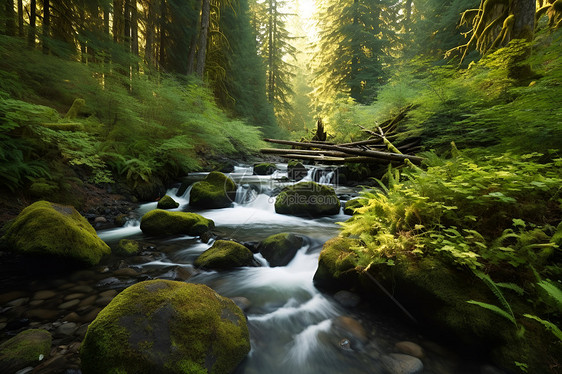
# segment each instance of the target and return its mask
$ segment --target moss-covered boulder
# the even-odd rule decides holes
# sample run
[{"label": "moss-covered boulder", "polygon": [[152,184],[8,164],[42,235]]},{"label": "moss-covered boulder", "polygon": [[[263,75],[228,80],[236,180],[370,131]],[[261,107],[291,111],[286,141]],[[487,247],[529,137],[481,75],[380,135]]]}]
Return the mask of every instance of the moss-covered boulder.
[{"label": "moss-covered boulder", "polygon": [[108,306],[101,311],[89,327],[81,348],[82,373],[86,374],[127,373],[131,374],[156,373],[184,374],[199,373],[228,374],[234,370],[250,350],[249,335],[245,316],[232,300],[219,295],[207,286],[167,280],[152,280],[138,283],[126,289],[113,299]]},{"label": "moss-covered boulder", "polygon": [[288,174],[288,178],[292,180],[298,181],[302,179],[307,175],[308,171],[302,163],[296,160],[292,160],[288,162],[287,170]]},{"label": "moss-covered boulder", "polygon": [[249,266],[253,264],[254,260],[252,252],[249,249],[242,245],[233,241],[217,240],[213,245],[213,246],[201,254],[194,262],[195,266],[207,269],[221,270],[225,270],[238,267]]},{"label": "moss-covered boulder", "polygon": [[253,173],[256,175],[270,175],[274,173],[277,169],[276,165],[272,163],[259,163],[254,165],[253,169]]},{"label": "moss-covered boulder", "polygon": [[285,214],[301,216],[314,216],[312,217],[338,214],[340,210],[340,202],[333,188],[313,182],[301,182],[291,186],[285,187],[277,197],[275,204],[275,211],[280,214]]},{"label": "moss-covered boulder", "polygon": [[230,206],[235,199],[236,193],[236,184],[228,177],[221,172],[213,171],[202,181],[197,182],[193,184],[190,194],[190,198],[189,205],[200,208],[225,208]]},{"label": "moss-covered boulder", "polygon": [[146,213],[141,219],[140,227],[143,232],[148,235],[158,236],[183,235],[199,236],[215,228],[214,221],[205,218],[199,214],[186,212],[172,212],[160,209],[156,209]]},{"label": "moss-covered boulder", "polygon": [[47,256],[52,256],[79,261],[86,264],[93,265],[97,264],[103,256],[110,254],[111,250],[108,245],[99,238],[95,230],[84,217],[79,214],[73,207],[44,201],[38,201],[24,209],[8,227],[5,234],[2,238],[5,246],[14,251],[25,254]]},{"label": "moss-covered boulder", "polygon": [[174,209],[179,207],[179,203],[174,200],[173,198],[168,195],[164,195],[158,202],[157,204],[157,208],[160,209]]},{"label": "moss-covered boulder", "polygon": [[360,198],[355,198],[357,199],[352,199],[347,201],[344,206],[344,214],[349,215],[354,215],[355,213],[355,209],[360,207],[363,206],[363,205]]},{"label": "moss-covered boulder", "polygon": [[352,270],[357,266],[358,260],[357,255],[350,249],[355,245],[359,244],[359,240],[337,237],[330,240],[325,243],[319,257],[318,267],[313,279],[316,286],[320,288],[337,291],[344,289],[349,289],[354,287],[358,282],[358,274]]},{"label": "moss-covered boulder", "polygon": [[291,234],[293,233],[281,233],[270,236],[258,244],[258,250],[269,263],[270,267],[283,266],[288,264],[294,257],[299,249],[302,247],[304,240],[302,236]]},{"label": "moss-covered boulder", "polygon": [[0,345],[0,373],[14,373],[24,368],[31,366],[36,366],[50,355],[52,339],[51,335],[48,331],[39,329],[32,329],[21,332],[15,336]]},{"label": "moss-covered boulder", "polygon": [[141,250],[142,248],[141,243],[135,240],[125,239],[121,239],[118,243],[118,244],[114,250],[115,254],[122,256],[132,256],[138,254]]}]

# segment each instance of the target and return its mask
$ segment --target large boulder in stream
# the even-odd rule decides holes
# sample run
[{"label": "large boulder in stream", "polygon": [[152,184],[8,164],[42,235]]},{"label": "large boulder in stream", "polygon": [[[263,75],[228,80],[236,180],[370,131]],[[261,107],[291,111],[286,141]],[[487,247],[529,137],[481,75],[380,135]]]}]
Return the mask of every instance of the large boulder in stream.
[{"label": "large boulder in stream", "polygon": [[340,210],[340,202],[333,188],[313,182],[301,182],[291,186],[285,187],[277,197],[275,203],[275,211],[280,214],[286,214],[300,216],[310,216],[314,217],[338,214]]},{"label": "large boulder in stream", "polygon": [[167,280],[153,280],[138,283],[124,290],[109,303],[89,326],[81,348],[81,370],[85,374],[128,373],[132,374],[155,373],[208,373],[223,374],[232,373],[250,350],[249,334],[245,316],[238,306],[231,300],[221,296],[207,286]]},{"label": "large boulder in stream", "polygon": [[251,266],[254,262],[253,254],[249,249],[242,245],[233,241],[222,240],[218,240],[214,242],[213,246],[201,254],[194,262],[194,266],[208,269],[221,270],[225,270],[238,267]]},{"label": "large boulder in stream", "polygon": [[179,203],[174,200],[173,198],[168,195],[164,195],[158,202],[157,204],[157,208],[160,209],[174,209],[179,207]]},{"label": "large boulder in stream", "polygon": [[285,266],[293,259],[297,252],[303,245],[304,240],[302,236],[291,234],[293,233],[281,233],[270,236],[258,244],[258,250],[269,263],[270,267]]},{"label": "large boulder in stream", "polygon": [[229,207],[235,199],[236,193],[236,184],[228,177],[222,173],[217,171],[214,171],[209,173],[207,177],[202,181],[197,182],[193,184],[190,194],[190,199],[189,204],[194,207],[205,209],[224,208]]},{"label": "large boulder in stream", "polygon": [[288,163],[287,168],[288,178],[291,180],[299,181],[300,180],[307,176],[308,172],[308,171],[304,165],[300,162],[296,160],[290,160]]},{"label": "large boulder in stream", "polygon": [[258,175],[270,175],[274,173],[277,169],[276,165],[272,163],[258,163],[260,164],[255,164],[253,167],[253,174]]},{"label": "large boulder in stream", "polygon": [[158,236],[183,235],[199,236],[215,228],[214,221],[195,213],[185,212],[172,212],[160,209],[156,209],[148,212],[142,217],[140,227],[143,232],[148,235]]},{"label": "large boulder in stream", "polygon": [[98,237],[96,231],[83,216],[71,206],[62,205],[45,201],[38,201],[27,207],[10,223],[8,223],[5,235],[2,237],[3,245],[9,249],[19,253],[67,259],[90,265],[98,264],[102,257],[111,253],[109,246]]}]

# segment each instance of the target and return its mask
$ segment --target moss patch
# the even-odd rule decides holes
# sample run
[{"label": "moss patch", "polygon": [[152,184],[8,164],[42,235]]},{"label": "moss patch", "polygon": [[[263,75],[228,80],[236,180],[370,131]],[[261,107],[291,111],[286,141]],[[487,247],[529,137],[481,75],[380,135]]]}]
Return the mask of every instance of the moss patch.
[{"label": "moss patch", "polygon": [[111,250],[97,235],[95,230],[84,217],[79,214],[73,207],[44,201],[39,201],[25,208],[8,228],[3,238],[7,246],[17,252],[26,254],[56,256],[80,261],[92,265],[97,264],[104,255],[110,254]]},{"label": "moss patch", "polygon": [[228,177],[222,173],[215,171],[213,171],[202,181],[194,183],[190,195],[190,200],[189,204],[192,206],[202,208],[222,208],[229,207],[235,199],[236,191],[236,184]]},{"label": "moss patch", "polygon": [[127,373],[212,373],[221,374],[231,373],[250,350],[249,335],[245,317],[240,309],[229,299],[222,297],[206,286],[173,281],[155,280],[138,283],[126,289],[113,299],[109,305],[101,311],[89,327],[81,349],[82,370],[84,374]]},{"label": "moss patch", "polygon": [[115,253],[118,255],[125,256],[132,256],[140,252],[141,250],[141,246],[139,242],[134,240],[126,239],[121,239],[115,249]]},{"label": "moss patch", "polygon": [[34,329],[30,329],[22,332],[0,345],[0,372],[5,373],[13,373],[28,366],[36,366],[40,361],[49,356],[51,349],[52,338],[50,333],[46,330]]},{"label": "moss patch", "polygon": [[178,207],[179,207],[179,203],[174,200],[173,198],[168,195],[164,195],[158,202],[157,207],[159,209],[174,209]]},{"label": "moss patch", "polygon": [[213,245],[213,246],[204,252],[194,261],[194,265],[198,267],[210,269],[223,270],[234,268],[236,267],[249,266],[253,263],[253,254],[249,249],[242,245],[233,241],[217,240]]},{"label": "moss patch", "polygon": [[204,234],[210,230],[214,229],[214,222],[196,213],[180,212],[171,212],[159,209],[155,209],[145,214],[142,218],[140,227],[144,234],[157,236],[180,235],[189,235],[196,236]]},{"label": "moss patch", "polygon": [[269,265],[273,267],[278,266],[286,266],[294,257],[303,244],[303,237],[289,233],[281,233],[270,236],[258,244],[258,249],[259,251],[269,263]]},{"label": "moss patch", "polygon": [[319,257],[319,262],[317,270],[314,276],[314,284],[321,288],[338,290],[351,288],[357,284],[358,280],[358,275],[355,269],[357,265],[358,259],[355,253],[349,248],[358,244],[358,240],[337,237],[330,240],[325,243]]},{"label": "moss patch", "polygon": [[280,214],[287,214],[301,216],[321,216],[338,214],[340,210],[340,202],[335,193],[333,188],[313,182],[301,182],[291,186],[285,187],[277,197],[275,204],[275,211]]},{"label": "moss patch", "polygon": [[287,170],[289,179],[298,181],[299,180],[300,180],[306,176],[308,171],[307,170],[304,165],[300,162],[295,160],[291,160],[288,164]]}]

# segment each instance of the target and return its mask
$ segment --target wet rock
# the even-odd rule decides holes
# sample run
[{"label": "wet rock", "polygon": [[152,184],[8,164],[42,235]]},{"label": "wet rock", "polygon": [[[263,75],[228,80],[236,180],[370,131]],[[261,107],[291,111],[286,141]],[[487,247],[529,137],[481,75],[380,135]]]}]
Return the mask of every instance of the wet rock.
[{"label": "wet rock", "polygon": [[69,279],[73,282],[84,281],[89,281],[96,278],[97,276],[95,272],[91,270],[82,270],[74,272]]},{"label": "wet rock", "polygon": [[13,373],[29,366],[34,366],[50,354],[52,338],[48,331],[36,329],[24,331],[0,345],[0,372],[5,373]]},{"label": "wet rock", "polygon": [[314,182],[300,182],[292,186],[285,187],[277,197],[275,203],[275,209],[276,213],[300,216],[310,216],[314,217],[321,216],[338,214],[340,210],[340,202],[332,187],[318,184]]},{"label": "wet rock", "polygon": [[13,300],[6,304],[9,306],[14,307],[18,307],[23,305],[29,302],[29,298],[18,298],[20,299]]},{"label": "wet rock", "polygon": [[244,312],[245,312],[249,309],[251,305],[251,301],[248,298],[244,297],[231,297],[232,301]]},{"label": "wet rock", "polygon": [[93,304],[97,298],[97,296],[96,295],[92,295],[80,301],[81,302],[77,305],[80,307],[89,306]]},{"label": "wet rock", "polygon": [[78,292],[88,294],[92,292],[93,292],[94,289],[92,287],[84,285],[78,285],[80,286],[76,286],[70,289],[70,291],[74,292]]},{"label": "wet rock", "polygon": [[306,176],[307,176],[308,171],[302,163],[298,161],[294,160],[289,160],[287,168],[288,178],[292,180],[298,181],[302,179]]},{"label": "wet rock", "polygon": [[94,308],[90,311],[81,317],[81,322],[88,323],[94,320],[102,309],[102,308],[97,307],[95,308]]},{"label": "wet rock", "polygon": [[345,307],[355,307],[359,304],[360,300],[360,296],[356,294],[349,291],[343,290],[341,290],[334,294],[334,299],[341,305]]},{"label": "wet rock", "polygon": [[115,297],[118,293],[118,291],[114,290],[107,290],[102,292],[98,295],[101,297]]},{"label": "wet rock", "polygon": [[142,217],[140,227],[143,232],[148,235],[160,236],[179,235],[188,235],[197,236],[214,229],[214,222],[195,213],[181,212],[173,212],[156,209],[147,213]]},{"label": "wet rock", "polygon": [[86,323],[82,325],[75,331],[75,334],[78,338],[83,339],[85,336],[86,335],[89,324],[90,323]]},{"label": "wet rock", "polygon": [[43,291],[39,291],[34,294],[33,299],[38,300],[43,300],[52,298],[56,296],[58,294],[54,291],[50,290],[41,290]]},{"label": "wet rock", "polygon": [[112,301],[109,307],[103,310],[89,328],[81,349],[82,372],[89,374],[116,372],[132,372],[201,373],[210,372],[221,374],[231,373],[243,359],[250,350],[249,336],[245,317],[239,308],[230,300],[219,295],[207,286],[174,281],[157,280],[138,283],[128,288]]},{"label": "wet rock", "polygon": [[105,306],[110,303],[113,299],[113,297],[111,296],[104,296],[106,297],[101,297],[96,300],[95,303],[96,305],[104,307]]},{"label": "wet rock", "polygon": [[32,319],[37,319],[45,321],[46,320],[55,320],[58,316],[59,312],[55,310],[43,309],[33,309],[27,312],[27,316]]},{"label": "wet rock", "polygon": [[69,294],[64,297],[64,300],[70,300],[82,298],[86,295],[83,293],[71,293],[73,294]]},{"label": "wet rock", "polygon": [[65,372],[66,367],[67,369],[68,363],[67,359],[65,356],[58,354],[44,362],[34,369],[33,372],[35,374],[52,374]]},{"label": "wet rock", "polygon": [[72,207],[44,201],[37,201],[23,210],[8,228],[3,238],[7,245],[17,252],[22,254],[33,255],[51,256],[55,258],[64,258],[81,262],[90,265],[96,265],[103,256],[111,254],[110,248],[98,237],[96,232],[89,222]]},{"label": "wet rock", "polygon": [[258,249],[259,251],[268,262],[271,267],[282,266],[286,266],[291,261],[302,246],[304,241],[302,236],[296,235],[289,233],[282,233],[270,236],[258,244]]},{"label": "wet rock", "polygon": [[106,223],[108,222],[106,218],[102,216],[99,216],[94,219],[94,223],[98,224],[99,223]]},{"label": "wet rock", "polygon": [[121,281],[118,278],[114,277],[111,277],[103,279],[102,280],[98,282],[96,286],[99,287],[105,287],[112,286],[120,284]]},{"label": "wet rock", "polygon": [[121,239],[115,249],[115,253],[118,255],[123,256],[132,256],[137,254],[142,251],[142,246],[140,242],[135,240],[125,239]]},{"label": "wet rock", "polygon": [[260,164],[255,164],[253,168],[253,174],[256,175],[270,175],[274,173],[277,169],[276,165],[272,163],[258,163]]},{"label": "wet rock", "polygon": [[201,268],[219,270],[224,270],[239,267],[248,266],[252,265],[254,260],[252,252],[242,245],[233,241],[217,240],[213,245],[213,246],[204,252],[194,261],[194,265]]},{"label": "wet rock", "polygon": [[26,293],[22,291],[12,291],[6,293],[0,294],[0,305],[3,305],[13,300],[27,296],[27,293]]},{"label": "wet rock", "polygon": [[81,320],[80,316],[75,312],[72,312],[68,314],[63,318],[64,321],[73,322],[80,322]]},{"label": "wet rock", "polygon": [[113,273],[114,276],[123,277],[136,277],[138,274],[139,273],[135,270],[131,268],[123,268],[115,271]]},{"label": "wet rock", "polygon": [[74,334],[78,327],[76,323],[72,322],[62,323],[59,327],[56,328],[55,333],[57,335],[70,336]]},{"label": "wet rock", "polygon": [[368,339],[366,331],[360,322],[352,318],[345,316],[338,316],[333,322],[332,326],[336,333],[352,340],[352,346],[354,341],[356,341],[362,344],[366,343]]},{"label": "wet rock", "polygon": [[181,281],[185,281],[192,277],[194,273],[193,271],[185,267],[179,266],[174,269],[174,273],[173,278],[175,280]]},{"label": "wet rock", "polygon": [[392,374],[417,374],[423,372],[423,364],[421,360],[415,357],[407,355],[401,354],[393,353],[382,357],[382,362],[386,369]]},{"label": "wet rock", "polygon": [[395,348],[400,352],[404,354],[408,355],[422,359],[425,355],[422,347],[415,343],[408,341],[402,341],[395,344]]},{"label": "wet rock", "polygon": [[349,248],[358,244],[359,240],[337,237],[330,240],[325,243],[319,257],[318,263],[318,267],[314,276],[314,285],[320,288],[340,290],[342,287],[347,288],[351,288],[355,286],[358,281],[358,275],[354,270],[356,267],[358,259],[354,251]]},{"label": "wet rock", "polygon": [[346,338],[340,340],[339,345],[340,348],[345,351],[350,351],[354,350],[352,349],[350,340]]},{"label": "wet rock", "polygon": [[59,309],[69,309],[76,306],[80,303],[80,301],[79,299],[75,299],[63,303],[59,305]]},{"label": "wet rock", "polygon": [[229,207],[235,201],[236,191],[236,184],[227,176],[219,172],[213,171],[202,181],[194,183],[191,190],[189,204],[194,207],[206,209],[221,208]]},{"label": "wet rock", "polygon": [[164,195],[158,202],[157,207],[157,209],[174,209],[179,207],[179,203],[174,200],[173,198],[168,195]]}]

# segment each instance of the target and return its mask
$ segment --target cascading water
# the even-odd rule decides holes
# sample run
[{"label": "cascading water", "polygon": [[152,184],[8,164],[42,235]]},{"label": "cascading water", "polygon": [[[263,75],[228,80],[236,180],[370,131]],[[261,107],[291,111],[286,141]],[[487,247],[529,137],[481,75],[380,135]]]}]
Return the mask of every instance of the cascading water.
[{"label": "cascading water", "polygon": [[[313,284],[313,277],[318,265],[318,257],[324,242],[338,234],[338,222],[349,218],[342,215],[312,219],[276,214],[274,208],[275,198],[271,193],[283,186],[279,179],[287,173],[283,170],[271,176],[256,176],[251,174],[251,168],[237,167],[230,175],[238,184],[236,200],[230,208],[196,211],[201,215],[214,221],[219,237],[245,242],[258,242],[276,233],[289,232],[305,237],[305,242],[288,265],[279,267],[269,267],[267,261],[259,254],[254,255],[261,267],[247,267],[225,272],[207,272],[194,269],[192,263],[202,252],[211,247],[212,242],[203,243],[196,238],[184,236],[158,241],[157,246],[167,248],[164,255],[148,262],[134,265],[156,278],[172,279],[181,271],[196,274],[188,278],[188,282],[207,284],[225,297],[244,298],[249,306],[246,310],[251,339],[251,351],[244,363],[237,369],[236,374],[267,374],[366,373],[390,373],[383,362],[393,350],[394,342],[405,339],[415,339],[415,333],[400,325],[391,328],[374,318],[366,318],[342,307],[331,298],[318,291]],[[428,373],[471,373],[467,368],[440,356],[423,359]],[[338,327],[338,318],[350,317],[363,323],[368,340],[357,343],[349,332]],[[114,241],[124,237],[143,237],[137,224],[133,226],[99,232],[101,239]],[[333,169],[319,171],[319,168],[310,168],[307,179],[319,178],[320,183],[330,184],[336,176]],[[181,205],[175,210],[189,211],[189,188],[180,196],[176,196],[177,188],[167,192]],[[148,203],[139,207],[139,215],[155,208],[157,203]],[[444,366],[446,370],[432,370]]]}]

